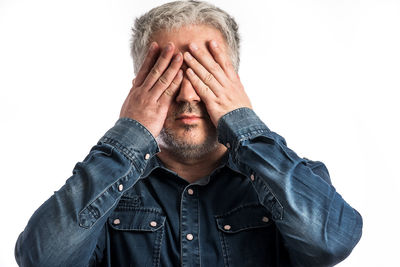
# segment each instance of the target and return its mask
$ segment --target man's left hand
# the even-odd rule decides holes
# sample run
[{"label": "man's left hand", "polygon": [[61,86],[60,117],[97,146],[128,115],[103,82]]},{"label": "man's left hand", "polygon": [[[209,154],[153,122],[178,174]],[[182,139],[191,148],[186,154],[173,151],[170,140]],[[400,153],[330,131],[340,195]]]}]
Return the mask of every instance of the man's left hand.
[{"label": "man's left hand", "polygon": [[198,47],[195,43],[189,44],[190,52],[185,52],[184,57],[185,61],[188,66],[186,72],[188,77],[196,92],[204,103],[214,125],[217,127],[220,118],[227,113],[235,109],[243,107],[252,108],[251,104],[238,75],[235,70],[230,59],[227,54],[214,40],[208,43],[211,54],[207,51]]}]

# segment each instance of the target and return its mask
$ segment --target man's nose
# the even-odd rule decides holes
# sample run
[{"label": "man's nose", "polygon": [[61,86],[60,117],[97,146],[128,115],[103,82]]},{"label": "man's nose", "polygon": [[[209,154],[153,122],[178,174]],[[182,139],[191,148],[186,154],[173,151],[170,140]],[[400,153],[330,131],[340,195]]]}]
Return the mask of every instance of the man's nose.
[{"label": "man's nose", "polygon": [[177,102],[200,102],[201,100],[200,98],[193,87],[185,73],[176,99]]}]

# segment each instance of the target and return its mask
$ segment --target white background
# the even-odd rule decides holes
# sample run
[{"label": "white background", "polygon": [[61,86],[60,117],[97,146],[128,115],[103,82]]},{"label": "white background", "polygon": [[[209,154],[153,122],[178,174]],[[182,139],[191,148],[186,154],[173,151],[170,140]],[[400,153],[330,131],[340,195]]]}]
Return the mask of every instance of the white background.
[{"label": "white background", "polygon": [[[301,156],[322,161],[327,165],[336,188],[348,202],[362,214],[364,220],[363,237],[351,256],[338,266],[398,266],[399,241],[399,176],[397,171],[400,145],[399,98],[396,91],[400,90],[400,0],[327,0],[231,1],[212,1],[233,15],[239,23],[242,40],[240,75],[256,112],[270,128],[285,137],[289,146]],[[14,247],[18,234],[22,231],[33,212],[56,190],[61,187],[70,175],[75,163],[82,160],[97,141],[117,120],[120,108],[130,88],[133,72],[129,49],[130,28],[135,17],[166,1],[102,1],[0,0],[0,114],[1,130],[0,173],[1,177],[0,198],[1,211],[0,230],[0,266],[15,266]]]}]

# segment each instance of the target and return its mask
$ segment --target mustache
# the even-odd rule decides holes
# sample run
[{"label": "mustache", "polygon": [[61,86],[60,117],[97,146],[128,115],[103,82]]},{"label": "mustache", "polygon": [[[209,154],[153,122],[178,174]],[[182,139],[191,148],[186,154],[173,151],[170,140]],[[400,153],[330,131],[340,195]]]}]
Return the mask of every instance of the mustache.
[{"label": "mustache", "polygon": [[188,102],[184,102],[184,103],[179,104],[173,114],[175,118],[179,117],[182,114],[188,113],[191,114],[201,117],[205,117],[209,115],[208,114],[202,106],[198,104],[193,104]]}]

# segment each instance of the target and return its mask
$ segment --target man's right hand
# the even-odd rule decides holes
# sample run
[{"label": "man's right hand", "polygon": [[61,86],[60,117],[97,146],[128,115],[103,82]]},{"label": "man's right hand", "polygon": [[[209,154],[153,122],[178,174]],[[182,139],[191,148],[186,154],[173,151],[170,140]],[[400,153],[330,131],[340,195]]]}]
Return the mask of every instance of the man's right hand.
[{"label": "man's right hand", "polygon": [[128,95],[121,109],[120,118],[126,117],[138,121],[150,131],[154,137],[158,136],[162,128],[167,115],[168,110],[171,103],[174,99],[175,95],[178,90],[183,78],[183,74],[180,68],[183,62],[181,53],[173,56],[175,48],[173,43],[169,43],[161,51],[157,43],[153,42],[150,47],[147,55],[142,66],[133,82],[133,86]]}]

